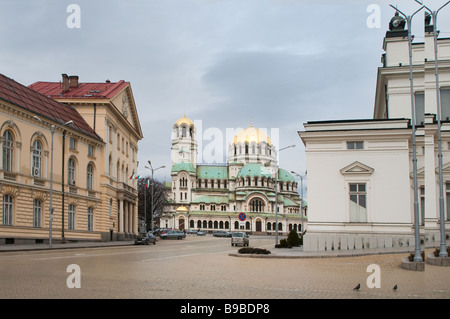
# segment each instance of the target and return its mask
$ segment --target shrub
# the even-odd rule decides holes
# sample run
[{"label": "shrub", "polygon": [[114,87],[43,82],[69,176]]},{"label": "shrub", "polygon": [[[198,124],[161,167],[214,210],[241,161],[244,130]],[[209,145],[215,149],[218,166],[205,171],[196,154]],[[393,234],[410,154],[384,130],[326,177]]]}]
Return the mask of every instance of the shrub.
[{"label": "shrub", "polygon": [[265,249],[257,248],[247,247],[243,247],[238,250],[238,253],[243,254],[270,254],[271,252]]},{"label": "shrub", "polygon": [[[434,252],[434,256],[437,257],[439,257],[440,249],[441,248],[436,248]],[[450,257],[450,247],[447,247],[447,252]]]},{"label": "shrub", "polygon": [[300,238],[296,230],[292,229],[289,233],[287,240],[288,245],[293,246],[300,246]]},{"label": "shrub", "polygon": [[[415,253],[411,253],[408,258],[410,262],[413,262],[414,260]],[[422,261],[425,261],[425,255],[424,251],[421,251]]]},{"label": "shrub", "polygon": [[290,246],[289,244],[287,240],[288,239],[281,239],[280,242],[280,244],[275,245],[275,248],[292,248],[291,244]]}]

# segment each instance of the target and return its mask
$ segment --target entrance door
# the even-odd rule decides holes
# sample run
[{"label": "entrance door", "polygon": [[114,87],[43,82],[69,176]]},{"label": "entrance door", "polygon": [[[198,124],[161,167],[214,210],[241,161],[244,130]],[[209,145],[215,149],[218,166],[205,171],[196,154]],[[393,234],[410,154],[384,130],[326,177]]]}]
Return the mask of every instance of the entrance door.
[{"label": "entrance door", "polygon": [[256,221],[256,232],[261,232],[262,230],[261,225],[261,221],[262,220],[258,219]]},{"label": "entrance door", "polygon": [[184,230],[185,228],[185,221],[184,217],[180,217],[179,220],[179,228],[180,230]]}]

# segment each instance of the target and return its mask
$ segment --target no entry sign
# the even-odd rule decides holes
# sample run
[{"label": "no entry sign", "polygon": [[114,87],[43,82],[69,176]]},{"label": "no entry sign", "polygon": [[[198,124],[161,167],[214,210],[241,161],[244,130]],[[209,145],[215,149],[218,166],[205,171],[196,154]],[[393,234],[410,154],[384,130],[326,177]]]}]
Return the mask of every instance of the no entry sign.
[{"label": "no entry sign", "polygon": [[246,214],[242,212],[243,213],[240,213],[238,217],[240,221],[245,221],[246,219]]}]

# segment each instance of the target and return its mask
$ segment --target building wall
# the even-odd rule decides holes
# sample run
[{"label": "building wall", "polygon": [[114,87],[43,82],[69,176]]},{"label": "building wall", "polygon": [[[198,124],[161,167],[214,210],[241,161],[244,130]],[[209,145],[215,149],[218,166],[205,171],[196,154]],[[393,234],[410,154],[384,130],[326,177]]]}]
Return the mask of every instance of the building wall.
[{"label": "building wall", "polygon": [[[0,113],[1,137],[8,129],[13,135],[14,142],[13,159],[13,167],[11,171],[4,171],[3,166],[3,151],[0,155],[0,162],[2,166],[0,173],[1,212],[0,238],[36,239],[47,239],[49,231],[49,219],[51,176],[51,136],[50,127],[51,123],[44,119],[40,122],[27,113],[12,105],[0,102]],[[103,226],[101,222],[104,218],[100,203],[100,181],[97,174],[100,164],[95,158],[88,156],[88,145],[92,145],[98,152],[103,146],[103,142],[88,137],[66,127],[65,148],[65,157],[62,163],[62,129],[56,129],[53,138],[53,199],[54,217],[52,229],[54,238],[61,238],[62,220],[62,169],[64,164],[64,208],[65,238],[92,239],[100,239],[100,233],[104,231]],[[42,168],[40,177],[34,177],[32,170],[32,145],[35,140],[39,140],[42,144]],[[13,217],[11,225],[4,225],[4,195],[10,195],[13,199]],[[33,202],[35,198],[42,201],[40,227],[33,227]],[[75,185],[68,185],[68,160],[73,159],[75,163]],[[71,204],[75,205],[75,223],[74,230],[68,230],[68,206]],[[87,167],[90,163],[94,169],[92,189],[87,189]],[[93,207],[93,230],[87,230],[87,207]],[[76,150],[70,150],[70,138],[76,140]]]}]

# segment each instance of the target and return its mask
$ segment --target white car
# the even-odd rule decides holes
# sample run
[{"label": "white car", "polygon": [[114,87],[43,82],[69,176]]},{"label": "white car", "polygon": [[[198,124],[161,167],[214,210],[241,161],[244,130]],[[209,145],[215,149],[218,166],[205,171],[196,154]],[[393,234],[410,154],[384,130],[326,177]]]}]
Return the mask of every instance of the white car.
[{"label": "white car", "polygon": [[247,233],[243,232],[236,232],[232,234],[231,241],[231,246],[238,246],[236,245],[248,246],[249,244],[249,237]]}]

